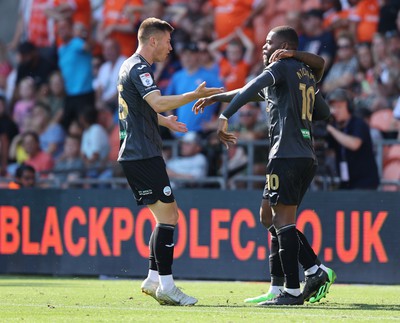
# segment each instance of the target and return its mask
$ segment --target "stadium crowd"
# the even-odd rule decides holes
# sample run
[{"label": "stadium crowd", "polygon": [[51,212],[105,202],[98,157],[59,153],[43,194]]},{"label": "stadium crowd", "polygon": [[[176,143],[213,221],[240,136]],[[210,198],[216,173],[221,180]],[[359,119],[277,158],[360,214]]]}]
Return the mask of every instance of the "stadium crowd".
[{"label": "stadium crowd", "polygon": [[[154,63],[155,80],[164,94],[180,94],[194,89],[204,80],[212,87],[222,86],[227,90],[239,88],[263,69],[261,50],[268,30],[279,25],[292,25],[300,35],[299,49],[321,55],[326,61],[325,74],[318,86],[331,105],[332,117],[329,122],[315,122],[314,137],[320,165],[314,189],[321,189],[324,185],[317,178],[339,178],[339,182],[351,179],[354,166],[347,169],[348,174],[341,173],[344,161],[350,162],[350,150],[357,162],[376,158],[370,165],[379,168],[380,179],[400,181],[400,140],[377,150],[381,139],[400,139],[400,4],[395,0],[238,0],[234,2],[223,0],[20,0],[17,25],[11,43],[0,42],[0,187],[7,188],[13,181],[20,165],[32,165],[37,175],[36,186],[73,187],[71,183],[80,178],[83,187],[92,187],[96,181],[107,183],[123,176],[117,161],[119,142],[117,81],[119,68],[124,60],[137,49],[137,29],[143,19],[154,16],[170,22],[175,28],[172,37],[174,51],[165,63]],[[200,178],[221,176],[224,171],[232,188],[240,186],[231,181],[236,177],[247,173],[251,162],[251,175],[262,177],[267,159],[268,114],[265,104],[246,104],[230,122],[230,127],[238,133],[239,145],[224,152],[215,135],[216,121],[224,104],[209,106],[203,114],[192,114],[193,102],[175,110],[179,120],[187,125],[189,133],[183,136],[161,127],[162,136],[166,143],[164,154],[171,180],[179,179],[178,186],[194,186]],[[347,126],[340,128],[340,134],[334,129],[339,120],[340,101],[345,101],[349,115],[345,122],[354,116],[362,120],[360,128],[370,131],[363,139],[357,127],[352,134]],[[355,188],[376,189],[378,185],[346,186],[331,180],[331,188]],[[373,154],[366,153],[365,143],[371,140]],[[361,141],[344,142],[343,135]],[[340,156],[346,149],[348,158]]]}]

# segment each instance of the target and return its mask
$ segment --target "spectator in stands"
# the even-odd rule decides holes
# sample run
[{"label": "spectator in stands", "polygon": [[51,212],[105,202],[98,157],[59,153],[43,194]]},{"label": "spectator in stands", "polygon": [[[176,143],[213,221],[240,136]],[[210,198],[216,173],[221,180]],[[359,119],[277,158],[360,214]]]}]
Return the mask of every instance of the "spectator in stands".
[{"label": "spectator in stands", "polygon": [[94,82],[94,88],[96,92],[96,106],[98,109],[103,108],[107,108],[114,112],[117,108],[117,99],[118,95],[117,90],[117,83],[119,70],[126,57],[120,54],[120,50],[118,42],[111,38],[107,38],[103,44],[103,56],[105,61],[103,63],[100,67],[98,75]]},{"label": "spectator in stands", "polygon": [[375,82],[374,73],[374,63],[370,43],[362,43],[357,45],[356,54],[357,59],[359,68],[355,78],[356,84],[356,92],[358,97],[365,99],[372,95],[374,91],[374,80]]},{"label": "spectator in stands", "polygon": [[58,0],[56,5],[48,8],[45,12],[48,19],[54,19],[55,21],[65,19],[72,19],[73,23],[75,24],[79,23],[84,25],[87,29],[91,28],[91,5],[90,0]]},{"label": "spectator in stands", "polygon": [[68,187],[68,182],[72,181],[72,180],[81,178],[84,174],[85,165],[80,153],[81,145],[81,140],[79,136],[73,135],[67,135],[64,146],[63,151],[61,155],[57,160],[50,177],[54,179],[58,180],[62,187],[64,188]]},{"label": "spectator in stands", "polygon": [[9,45],[9,49],[12,50],[16,49],[22,40],[26,40],[38,48],[40,54],[48,60],[54,63],[56,62],[55,35],[54,26],[54,20],[49,20],[46,14],[46,12],[52,8],[54,4],[54,1],[44,0],[21,0],[20,3],[18,13],[18,20],[13,39]]},{"label": "spectator in stands", "polygon": [[[185,45],[180,54],[180,61],[183,68],[175,73],[174,74],[166,90],[166,95],[176,95],[195,90],[204,80],[208,87],[222,87],[222,84],[216,76],[211,72],[201,68],[199,58],[198,60],[199,50],[196,44],[192,42],[185,44]],[[203,114],[195,115],[192,114],[193,101],[179,107],[176,112],[179,121],[186,124],[188,131],[194,131],[201,134],[205,132],[204,125],[214,119],[218,111],[218,104],[209,107]],[[182,134],[176,132],[176,136],[181,136]]]},{"label": "spectator in stands", "polygon": [[356,43],[367,42],[371,42],[374,34],[378,31],[379,13],[379,5],[378,0],[357,0],[355,6],[350,10],[348,18],[350,22],[349,30],[353,35]]},{"label": "spectator in stands", "polygon": [[94,105],[94,93],[92,85],[93,81],[92,66],[92,60],[91,47],[90,43],[78,37],[74,37],[72,19],[65,19],[58,22],[58,34],[64,43],[58,48],[59,60],[59,65],[63,78],[66,92],[67,93],[62,123],[65,129],[68,129],[69,125],[77,116],[79,110],[86,105]]},{"label": "spectator in stands", "polygon": [[8,189],[34,188],[36,185],[36,172],[34,168],[32,166],[23,164],[17,168],[15,173],[14,180],[8,184]]},{"label": "spectator in stands", "polygon": [[[216,40],[209,44],[208,48],[215,61],[219,62],[220,77],[224,84],[225,90],[230,91],[244,86],[249,73],[254,51],[254,45],[250,38],[246,36],[241,28],[238,28],[225,37]],[[222,53],[221,48],[226,46],[225,57]]]},{"label": "spectator in stands", "polygon": [[30,118],[31,118],[31,127],[39,134],[40,146],[42,151],[46,152],[56,159],[61,155],[63,148],[65,137],[65,133],[63,127],[57,123],[51,122],[51,116],[49,107],[43,103],[39,102],[34,105]]},{"label": "spectator in stands", "polygon": [[32,109],[35,103],[36,95],[36,91],[34,79],[30,77],[26,77],[19,83],[18,89],[17,100],[13,108],[13,119],[17,125],[21,134],[27,129],[27,124],[30,120],[28,119]]},{"label": "spectator in stands", "polygon": [[39,90],[43,85],[48,83],[49,76],[56,68],[55,64],[40,53],[37,48],[33,43],[28,42],[24,42],[18,45],[17,70],[16,85],[23,79],[29,76],[34,79],[36,88]]},{"label": "spectator in stands", "polygon": [[87,176],[93,178],[98,177],[101,171],[103,171],[106,166],[110,149],[108,136],[106,131],[101,125],[97,123],[97,110],[91,106],[87,106],[80,110],[78,119],[81,126],[82,126],[83,130],[81,146],[81,154],[87,169]]},{"label": "spectator in stands", "polygon": [[337,41],[337,51],[335,61],[332,66],[325,78],[323,82],[322,89],[324,93],[329,93],[335,89],[340,88],[351,89],[354,84],[356,74],[358,70],[358,64],[355,52],[354,44],[354,40],[350,34],[345,33],[340,35]]},{"label": "spectator in stands", "polygon": [[66,97],[64,83],[61,73],[59,71],[55,71],[50,75],[49,80],[48,90],[46,94],[41,97],[40,101],[48,105],[50,109],[51,117],[52,122],[60,123],[62,119],[64,108],[65,110],[65,103]]},{"label": "spectator in stands", "polygon": [[396,54],[397,48],[398,35],[395,33],[388,33],[387,37],[384,35],[376,34],[373,39],[372,48],[374,57],[375,69],[375,82],[377,94],[384,96],[392,100],[396,99],[400,89],[398,82],[400,75],[400,57]]},{"label": "spectator in stands", "polygon": [[212,0],[211,3],[214,13],[214,26],[216,35],[216,39],[224,38],[237,28],[242,27],[245,33],[250,39],[254,40],[254,32],[252,23],[255,17],[262,13],[266,5],[266,1],[250,0],[238,0],[233,2],[226,0]]},{"label": "spectator in stands", "polygon": [[343,6],[340,0],[320,0],[320,5],[323,12],[323,28],[328,31],[331,31],[335,37],[348,28],[348,24],[346,18],[346,10],[342,10]]},{"label": "spectator in stands", "polygon": [[220,71],[219,62],[215,60],[209,49],[209,45],[211,42],[211,40],[206,38],[205,39],[201,39],[196,42],[197,47],[199,48],[199,59],[201,67],[214,73],[215,75],[219,75]]},{"label": "spectator in stands", "polygon": [[[163,0],[146,0],[143,7],[141,9],[141,20],[143,20],[150,17],[154,17],[168,21],[174,26],[178,26],[181,20],[187,12],[186,4],[184,5],[180,5],[168,4]],[[132,12],[135,13],[135,11]]]},{"label": "spectator in stands", "polygon": [[[260,108],[258,104],[254,102],[249,102],[241,107],[239,114],[239,122],[231,127],[231,130],[239,140],[246,141],[263,140],[267,140],[268,126],[266,122],[260,119]],[[267,157],[266,150],[267,142],[265,141],[265,145],[261,146],[254,146],[253,163],[252,165],[253,169],[253,175],[265,175],[265,169],[267,162]],[[266,181],[262,180],[258,188],[263,188]],[[248,151],[245,152],[248,156]]]},{"label": "spectator in stands", "polygon": [[37,173],[42,173],[40,177],[47,177],[47,173],[53,169],[54,164],[54,160],[51,155],[46,152],[42,151],[40,147],[40,142],[38,134],[32,131],[24,133],[22,140],[22,145],[28,156],[28,158],[24,163],[33,167]]},{"label": "spectator in stands", "polygon": [[377,30],[378,33],[384,34],[389,31],[393,31],[397,29],[396,22],[397,15],[399,10],[400,10],[400,3],[396,0],[380,0],[379,19]]},{"label": "spectator in stands", "polygon": [[392,30],[394,31],[389,31],[384,34],[387,42],[388,50],[389,55],[394,55],[392,56],[400,57],[400,32],[396,30]]},{"label": "spectator in stands", "polygon": [[212,15],[205,15],[205,7],[207,6],[207,2],[204,0],[194,0],[188,2],[185,6],[186,11],[184,16],[178,21],[177,28],[181,29],[187,33],[191,33],[195,29],[195,25],[199,22],[203,20],[208,20],[212,24]]},{"label": "spectator in stands", "polygon": [[4,93],[6,89],[7,83],[7,79],[10,74],[12,70],[12,66],[8,56],[7,50],[5,45],[0,39],[0,94]]},{"label": "spectator in stands", "polygon": [[333,117],[333,122],[327,125],[327,130],[329,134],[328,140],[331,148],[335,153],[337,170],[341,180],[340,189],[377,189],[379,182],[378,170],[374,155],[369,126],[361,119],[353,115],[354,110],[353,105],[353,100],[345,89],[336,89],[328,94],[327,99],[331,109],[331,114]]},{"label": "spectator in stands", "polygon": [[6,101],[4,96],[0,96],[0,176],[5,176],[7,173],[7,166],[9,162],[9,148],[11,143],[13,139],[18,133],[18,128],[16,124],[12,119],[7,112],[6,107]]},{"label": "spectator in stands", "polygon": [[140,12],[143,5],[142,0],[129,0],[123,1],[105,0],[103,4],[102,20],[98,25],[96,35],[97,33],[97,40],[100,44],[103,43],[106,38],[113,38],[119,43],[122,55],[129,57],[136,48],[137,46],[137,41],[136,37],[138,24],[140,23]]},{"label": "spectator in stands", "polygon": [[82,137],[83,132],[83,128],[82,127],[78,121],[79,120],[74,120],[70,125],[67,133],[70,135],[74,135],[78,137]]},{"label": "spectator in stands", "polygon": [[369,126],[373,149],[375,157],[378,164],[378,159],[383,157],[377,155],[377,148],[376,150],[377,145],[380,141],[384,139],[382,132],[378,129],[372,126],[371,125],[371,121],[372,111],[366,107],[362,106],[356,109],[355,114],[358,117],[364,120],[365,123]]},{"label": "spectator in stands", "polygon": [[323,26],[323,14],[322,10],[316,9],[311,9],[303,14],[301,21],[303,33],[299,37],[299,50],[306,51],[319,55],[323,57],[325,61],[325,72],[329,70],[334,58],[336,49],[334,36],[332,32],[325,30]]},{"label": "spectator in stands", "polygon": [[208,168],[206,156],[202,152],[202,144],[201,137],[195,132],[189,132],[179,139],[180,145],[180,155],[176,157],[173,157],[166,162],[167,172],[173,184],[174,179],[181,179],[185,180],[185,184],[182,185],[178,182],[174,184],[179,187],[189,187],[196,186],[196,181],[207,176],[207,168]]}]

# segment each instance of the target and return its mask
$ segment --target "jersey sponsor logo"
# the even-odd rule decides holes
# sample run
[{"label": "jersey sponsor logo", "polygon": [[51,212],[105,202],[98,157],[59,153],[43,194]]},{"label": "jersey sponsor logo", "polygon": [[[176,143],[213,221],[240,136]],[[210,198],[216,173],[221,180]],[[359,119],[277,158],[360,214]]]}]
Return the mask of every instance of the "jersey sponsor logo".
[{"label": "jersey sponsor logo", "polygon": [[152,189],[145,189],[147,190],[138,191],[138,192],[140,196],[144,196],[153,194],[153,193]]},{"label": "jersey sponsor logo", "polygon": [[172,191],[170,186],[165,186],[163,190],[164,195],[169,196],[172,194]]},{"label": "jersey sponsor logo", "polygon": [[143,64],[143,65],[140,66],[136,69],[141,70],[147,66]]},{"label": "jersey sponsor logo", "polygon": [[151,86],[153,84],[153,80],[150,73],[142,73],[144,74],[140,74],[139,76],[143,85],[149,87],[147,86]]},{"label": "jersey sponsor logo", "polygon": [[303,138],[307,139],[311,139],[310,131],[307,129],[301,129],[301,131]]},{"label": "jersey sponsor logo", "polygon": [[126,130],[122,130],[119,132],[120,136],[120,140],[124,140],[125,139],[127,135]]}]

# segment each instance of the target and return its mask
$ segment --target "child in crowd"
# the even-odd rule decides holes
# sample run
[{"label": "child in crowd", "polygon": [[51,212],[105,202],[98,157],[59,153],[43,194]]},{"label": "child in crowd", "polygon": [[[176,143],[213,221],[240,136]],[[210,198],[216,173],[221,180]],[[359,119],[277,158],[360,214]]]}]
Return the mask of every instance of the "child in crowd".
[{"label": "child in crowd", "polygon": [[13,118],[17,125],[19,129],[20,133],[25,132],[26,124],[27,120],[32,109],[35,103],[36,92],[34,79],[30,77],[25,77],[27,78],[22,79],[18,86],[18,98],[14,106],[13,113]]}]

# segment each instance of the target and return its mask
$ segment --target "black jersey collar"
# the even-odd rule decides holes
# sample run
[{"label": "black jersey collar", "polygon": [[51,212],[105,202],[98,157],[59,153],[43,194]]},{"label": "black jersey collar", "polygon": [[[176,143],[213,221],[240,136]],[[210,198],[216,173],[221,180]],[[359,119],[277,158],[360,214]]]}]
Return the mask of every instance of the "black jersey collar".
[{"label": "black jersey collar", "polygon": [[137,54],[138,56],[147,63],[148,66],[151,67],[151,63],[150,65],[149,63],[143,56],[138,53]]}]

